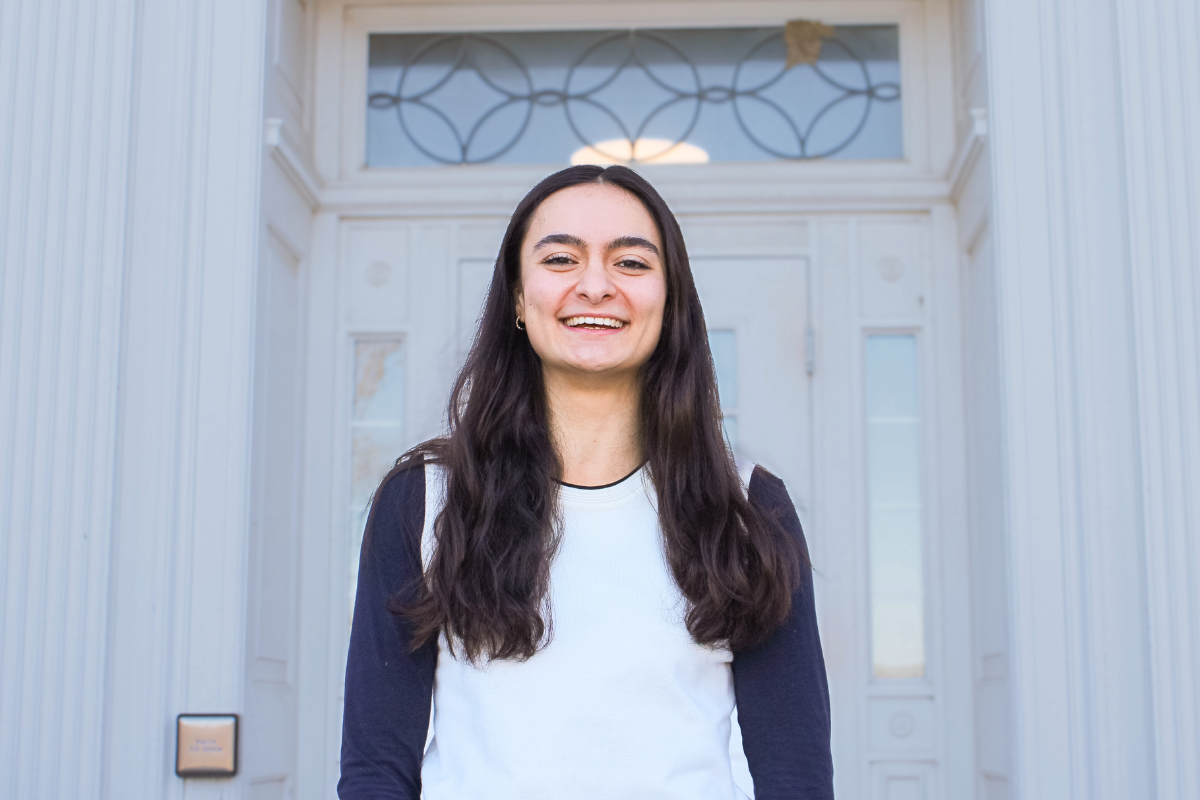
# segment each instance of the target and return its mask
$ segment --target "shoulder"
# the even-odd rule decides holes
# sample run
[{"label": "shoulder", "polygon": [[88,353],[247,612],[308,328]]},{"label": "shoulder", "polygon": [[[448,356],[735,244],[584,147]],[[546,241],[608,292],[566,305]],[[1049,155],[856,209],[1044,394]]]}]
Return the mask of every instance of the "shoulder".
[{"label": "shoulder", "polygon": [[418,459],[412,459],[397,465],[385,476],[377,490],[372,505],[372,511],[392,512],[409,510],[415,501],[423,508],[424,501],[426,473],[425,463]]},{"label": "shoulder", "polygon": [[794,507],[783,481],[765,468],[756,464],[753,468],[747,486],[747,491],[749,502],[763,512],[774,514],[782,512],[794,512]]},{"label": "shoulder", "polygon": [[425,465],[421,459],[410,459],[395,466],[381,482],[372,501],[364,538],[363,553],[386,558],[404,553],[410,553],[414,544],[419,544],[425,513]]}]

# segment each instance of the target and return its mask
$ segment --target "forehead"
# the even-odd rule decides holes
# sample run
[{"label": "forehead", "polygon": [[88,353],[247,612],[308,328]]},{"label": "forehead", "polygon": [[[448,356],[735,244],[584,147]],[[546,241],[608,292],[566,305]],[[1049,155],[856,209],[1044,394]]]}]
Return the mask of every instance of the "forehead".
[{"label": "forehead", "polygon": [[584,184],[563,189],[546,198],[533,213],[524,243],[527,248],[547,234],[556,233],[570,234],[591,242],[606,242],[622,236],[639,235],[661,246],[656,223],[649,212],[638,198],[622,188],[605,184]]}]

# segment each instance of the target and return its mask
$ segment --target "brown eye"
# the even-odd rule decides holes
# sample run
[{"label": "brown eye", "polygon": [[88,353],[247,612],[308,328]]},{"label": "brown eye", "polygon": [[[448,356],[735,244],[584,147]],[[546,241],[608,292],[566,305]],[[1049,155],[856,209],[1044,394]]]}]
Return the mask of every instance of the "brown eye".
[{"label": "brown eye", "polygon": [[647,270],[650,268],[648,264],[639,260],[631,258],[626,258],[617,262],[617,266],[628,269],[643,270]]}]

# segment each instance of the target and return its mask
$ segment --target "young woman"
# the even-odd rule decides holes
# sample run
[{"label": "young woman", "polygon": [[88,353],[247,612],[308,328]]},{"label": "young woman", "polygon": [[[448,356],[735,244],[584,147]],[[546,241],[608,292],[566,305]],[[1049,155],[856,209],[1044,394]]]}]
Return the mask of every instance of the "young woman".
[{"label": "young woman", "polygon": [[723,438],[714,371],[703,316],[678,223],[653,187],[627,167],[578,166],[547,177],[518,204],[503,241],[476,340],[449,399],[449,434],[405,454],[378,489],[366,528],[347,668],[340,796],[346,800],[397,798],[436,800],[677,798],[681,800],[733,800],[741,795],[732,777],[729,745],[734,704],[757,800],[832,798],[828,689],[814,611],[811,569],[798,517],[781,481],[759,467],[743,482]]}]

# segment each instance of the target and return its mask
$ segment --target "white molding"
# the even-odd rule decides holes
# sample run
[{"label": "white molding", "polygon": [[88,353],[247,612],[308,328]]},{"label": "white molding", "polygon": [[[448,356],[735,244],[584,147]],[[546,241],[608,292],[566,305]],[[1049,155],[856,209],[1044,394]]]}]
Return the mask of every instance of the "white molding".
[{"label": "white molding", "polygon": [[969,177],[985,147],[988,130],[986,109],[973,107],[970,111],[971,122],[965,137],[959,144],[947,175],[946,182],[950,189],[950,195],[957,201],[961,196]]},{"label": "white molding", "polygon": [[1144,564],[1148,594],[1149,712],[1153,717],[1154,775],[1158,798],[1200,797],[1200,591],[1196,590],[1200,559],[1196,536],[1200,526],[1200,318],[1200,195],[1200,164],[1195,143],[1200,124],[1200,64],[1194,43],[1200,39],[1200,15],[1194,0],[1115,1],[1126,158],[1124,166],[1132,301],[1132,334],[1136,349],[1141,492],[1140,519],[1144,535]]},{"label": "white molding", "polygon": [[306,453],[302,517],[300,622],[299,688],[302,699],[298,710],[297,797],[301,800],[319,800],[334,796],[339,773],[342,698],[340,687],[344,685],[346,630],[345,604],[332,601],[344,597],[341,565],[346,554],[341,533],[345,527],[345,506],[334,500],[342,495],[335,488],[346,473],[340,470],[337,405],[340,394],[335,388],[340,345],[338,308],[339,264],[339,221],[332,213],[318,213],[313,220],[313,244],[309,263],[307,363],[304,436]]},{"label": "white molding", "polygon": [[112,506],[120,363],[121,288],[125,273],[130,111],[137,7],[126,0],[47,4],[34,0],[0,3],[0,219],[0,553],[0,797],[96,797],[103,770],[109,570],[113,546]]},{"label": "white molding", "polygon": [[[949,201],[949,186],[939,179],[886,179],[863,172],[840,176],[802,168],[809,165],[706,165],[709,171],[688,167],[639,167],[678,213],[726,212],[731,211],[797,213],[832,211],[921,211]],[[347,216],[453,216],[479,214],[507,216],[532,185],[560,167],[553,166],[473,168],[479,171],[453,170],[396,175],[391,182],[369,185],[340,183],[327,185],[321,194],[321,209]]]},{"label": "white molding", "polygon": [[283,133],[283,121],[277,118],[268,118],[264,125],[264,139],[273,159],[310,209],[316,211],[321,205],[322,184],[305,160],[299,155]]}]

